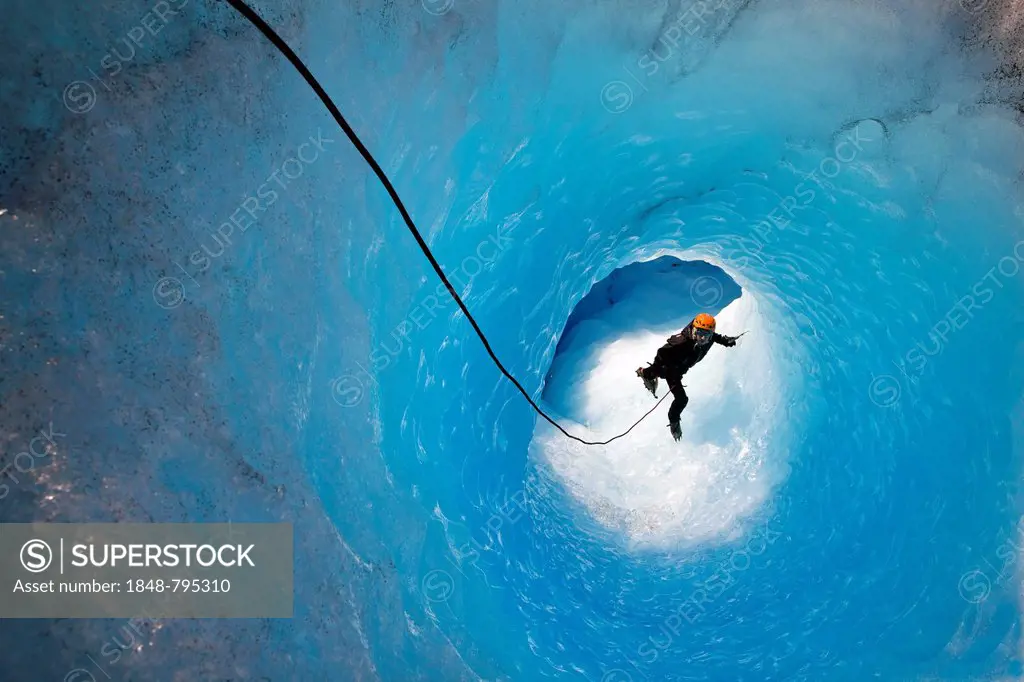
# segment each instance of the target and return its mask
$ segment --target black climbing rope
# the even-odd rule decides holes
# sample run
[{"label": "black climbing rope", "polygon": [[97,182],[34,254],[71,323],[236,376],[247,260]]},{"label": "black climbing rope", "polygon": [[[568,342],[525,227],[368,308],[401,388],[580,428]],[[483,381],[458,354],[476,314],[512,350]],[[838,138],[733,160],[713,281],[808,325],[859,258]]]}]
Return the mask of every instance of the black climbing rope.
[{"label": "black climbing rope", "polygon": [[658,403],[626,431],[605,441],[587,441],[569,433],[538,406],[519,382],[504,366],[493,351],[485,335],[439,265],[408,212],[388,177],[351,127],[332,100],[302,61],[276,32],[265,23],[261,17],[242,0],[226,0],[229,4],[259,30],[292,64],[316,93],[354,146],[374,172],[386,190],[422,251],[456,303],[472,326],[492,360],[504,376],[511,381],[538,414],[569,438],[587,445],[605,445],[626,435],[656,409],[669,394],[665,394]]}]

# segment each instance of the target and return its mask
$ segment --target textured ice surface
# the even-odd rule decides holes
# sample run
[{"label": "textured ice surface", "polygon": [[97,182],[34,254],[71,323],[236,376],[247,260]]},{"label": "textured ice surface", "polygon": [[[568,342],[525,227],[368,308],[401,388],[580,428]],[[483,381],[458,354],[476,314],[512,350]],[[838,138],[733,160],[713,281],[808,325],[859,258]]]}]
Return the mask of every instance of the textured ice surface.
[{"label": "textured ice surface", "polygon": [[[685,459],[666,455],[661,416],[629,442],[657,444],[654,454],[566,452],[496,370],[453,303],[446,299],[383,191],[294,70],[223,3],[13,2],[5,6],[0,124],[0,399],[5,461],[50,420],[67,439],[0,501],[0,520],[291,521],[296,525],[296,618],[286,621],[178,621],[153,624],[140,647],[112,661],[101,653],[127,622],[2,621],[4,672],[12,679],[60,679],[80,667],[98,679],[577,680],[975,680],[1019,675],[1018,530],[1023,378],[1020,173],[1024,142],[1015,118],[1016,79],[964,36],[977,29],[979,3],[871,2],[702,3],[654,2],[284,2],[255,4],[309,64],[384,166],[500,357],[536,398],[606,434],[647,403],[632,373],[676,321],[642,325],[615,345],[591,345],[597,363],[562,383],[554,354],[574,307],[616,269],[669,254],[718,267],[743,292],[722,311],[723,324],[756,328],[731,357],[718,348],[693,377]],[[255,223],[223,228],[251,196],[264,201]]]}]

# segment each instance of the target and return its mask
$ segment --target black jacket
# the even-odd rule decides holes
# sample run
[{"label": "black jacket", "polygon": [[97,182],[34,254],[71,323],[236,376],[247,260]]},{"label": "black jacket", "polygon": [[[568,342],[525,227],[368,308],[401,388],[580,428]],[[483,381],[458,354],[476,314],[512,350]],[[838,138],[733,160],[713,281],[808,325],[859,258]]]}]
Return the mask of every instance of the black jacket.
[{"label": "black jacket", "polygon": [[684,374],[696,364],[704,358],[715,343],[727,346],[735,345],[733,338],[714,333],[712,343],[701,346],[692,338],[692,323],[686,326],[680,333],[672,336],[666,342],[656,353],[655,364],[659,364],[672,371]]}]

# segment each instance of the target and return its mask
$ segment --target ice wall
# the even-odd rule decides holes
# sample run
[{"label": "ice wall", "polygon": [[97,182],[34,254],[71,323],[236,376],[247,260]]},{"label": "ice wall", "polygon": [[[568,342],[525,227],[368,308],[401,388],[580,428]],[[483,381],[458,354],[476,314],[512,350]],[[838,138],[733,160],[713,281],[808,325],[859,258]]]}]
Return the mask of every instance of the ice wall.
[{"label": "ice wall", "polygon": [[[14,678],[63,677],[97,659],[122,679],[689,679],[988,679],[1019,670],[1016,564],[1003,558],[1019,512],[1021,260],[1017,179],[1022,139],[1011,107],[1015,84],[984,79],[999,62],[961,41],[980,16],[954,3],[724,3],[698,13],[687,3],[259,3],[255,6],[303,56],[384,166],[506,365],[539,396],[565,322],[592,285],[628,263],[676,251],[720,266],[756,304],[759,328],[777,353],[776,445],[763,454],[784,473],[736,534],[702,545],[639,552],[623,546],[530,450],[537,422],[445,298],[385,195],[297,74],[223,3],[176,0],[146,5],[13,0],[0,34],[5,55],[0,124],[1,417],[6,453],[50,421],[67,440],[0,501],[0,520],[291,521],[296,525],[296,619],[147,623],[144,647],[113,662],[98,655],[126,622],[4,622],[5,668]],[[252,222],[230,223],[254,196],[260,209]]]}]

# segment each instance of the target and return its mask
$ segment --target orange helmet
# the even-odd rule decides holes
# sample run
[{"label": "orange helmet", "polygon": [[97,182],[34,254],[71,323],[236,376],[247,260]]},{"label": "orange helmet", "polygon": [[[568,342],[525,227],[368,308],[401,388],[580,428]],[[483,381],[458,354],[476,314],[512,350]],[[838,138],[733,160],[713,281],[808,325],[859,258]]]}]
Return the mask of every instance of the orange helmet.
[{"label": "orange helmet", "polygon": [[693,320],[692,325],[694,328],[708,330],[714,332],[716,325],[715,317],[707,313],[700,313]]}]

